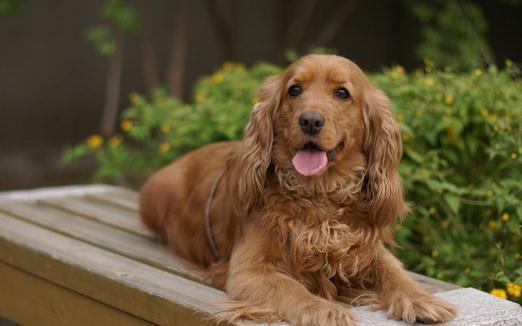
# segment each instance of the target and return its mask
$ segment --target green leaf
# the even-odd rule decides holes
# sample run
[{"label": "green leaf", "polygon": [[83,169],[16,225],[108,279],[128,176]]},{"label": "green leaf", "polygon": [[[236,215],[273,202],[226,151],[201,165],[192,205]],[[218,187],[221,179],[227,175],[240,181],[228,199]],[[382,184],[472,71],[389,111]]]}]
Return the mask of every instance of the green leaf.
[{"label": "green leaf", "polygon": [[509,278],[505,276],[504,272],[500,271],[502,272],[498,272],[495,276],[495,279],[503,283],[509,283],[510,281],[510,279]]},{"label": "green leaf", "polygon": [[510,219],[506,224],[507,227],[510,232],[519,236],[521,235],[521,224],[515,219]]},{"label": "green leaf", "polygon": [[458,213],[460,206],[460,201],[459,196],[452,194],[448,193],[443,195],[446,202],[452,210],[454,213]]}]

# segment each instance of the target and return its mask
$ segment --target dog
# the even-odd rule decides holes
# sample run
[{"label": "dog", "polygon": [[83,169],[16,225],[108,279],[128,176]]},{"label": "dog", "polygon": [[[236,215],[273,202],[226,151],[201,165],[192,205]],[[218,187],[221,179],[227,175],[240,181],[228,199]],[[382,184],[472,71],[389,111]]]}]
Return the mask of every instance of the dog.
[{"label": "dog", "polygon": [[332,302],[338,295],[349,299],[354,304],[370,304],[387,311],[389,318],[409,322],[443,322],[452,319],[457,312],[454,306],[421,289],[404,270],[401,264],[387,248],[394,245],[391,228],[394,222],[408,211],[397,167],[402,154],[400,129],[392,116],[389,100],[383,92],[373,86],[359,67],[348,59],[333,55],[308,55],[295,62],[280,74],[266,79],[258,90],[259,103],[254,106],[242,141],[210,144],[184,155],[152,176],[144,185],[140,193],[140,213],[145,224],[162,235],[175,253],[205,268],[213,282],[241,304],[225,314],[225,319],[246,318],[264,321],[285,320],[294,325],[352,325],[356,322],[347,307]]}]

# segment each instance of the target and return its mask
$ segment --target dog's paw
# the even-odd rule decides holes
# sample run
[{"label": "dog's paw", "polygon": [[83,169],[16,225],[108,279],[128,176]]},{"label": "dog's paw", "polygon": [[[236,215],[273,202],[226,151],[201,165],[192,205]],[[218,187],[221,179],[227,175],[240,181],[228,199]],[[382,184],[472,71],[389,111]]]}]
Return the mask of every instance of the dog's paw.
[{"label": "dog's paw", "polygon": [[308,305],[304,308],[298,311],[295,316],[291,321],[291,325],[306,326],[315,326],[319,325],[323,326],[351,326],[355,325],[355,321],[348,308],[343,307],[343,306],[326,301],[321,301]]},{"label": "dog's paw", "polygon": [[456,307],[452,304],[427,293],[417,293],[413,294],[399,293],[392,296],[388,305],[388,314],[389,318],[399,320],[401,319],[408,323],[414,323],[418,321],[426,323],[435,323],[448,321],[454,318],[457,313]]}]

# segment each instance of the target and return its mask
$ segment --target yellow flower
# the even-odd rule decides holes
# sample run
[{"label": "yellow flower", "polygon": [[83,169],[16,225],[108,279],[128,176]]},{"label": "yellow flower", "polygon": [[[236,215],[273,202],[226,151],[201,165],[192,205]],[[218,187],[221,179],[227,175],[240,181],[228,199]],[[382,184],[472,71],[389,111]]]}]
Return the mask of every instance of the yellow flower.
[{"label": "yellow flower", "polygon": [[488,223],[488,227],[493,230],[496,230],[497,226],[497,222],[494,220],[490,220]]},{"label": "yellow flower", "polygon": [[171,148],[171,145],[170,144],[166,142],[162,142],[159,146],[159,149],[160,153],[164,153],[168,152]]},{"label": "yellow flower", "polygon": [[505,212],[506,213],[503,213],[501,217],[504,222],[507,222],[508,221],[510,217],[509,213]]},{"label": "yellow flower", "polygon": [[129,99],[131,103],[135,104],[140,100],[140,96],[139,94],[135,92],[131,92],[129,95]]},{"label": "yellow flower", "polygon": [[113,136],[109,138],[109,143],[112,147],[116,147],[119,146],[122,142],[122,137],[118,136]]},{"label": "yellow flower", "polygon": [[445,98],[445,104],[447,105],[451,105],[454,101],[454,97],[451,95],[446,95]]},{"label": "yellow flower", "polygon": [[496,121],[498,117],[496,116],[498,115],[494,114],[491,116],[491,119],[494,123]]},{"label": "yellow flower", "polygon": [[234,63],[229,61],[225,61],[222,66],[222,69],[226,71],[229,71],[233,69],[235,65]]},{"label": "yellow flower", "polygon": [[470,267],[466,267],[464,270],[465,273],[469,273],[471,271]]},{"label": "yellow flower", "polygon": [[427,86],[432,87],[435,83],[435,81],[433,79],[429,78],[425,80],[425,82]]},{"label": "yellow flower", "polygon": [[418,118],[422,117],[423,113],[422,111],[416,111],[415,114],[416,117]]},{"label": "yellow flower", "polygon": [[514,161],[517,157],[517,154],[513,152],[512,154],[511,152],[511,157]]},{"label": "yellow flower", "polygon": [[483,74],[481,73],[483,73],[481,69],[475,69],[474,71],[474,75],[478,77],[479,76]]},{"label": "yellow flower", "polygon": [[92,135],[87,138],[87,144],[90,148],[95,149],[100,147],[103,143],[103,137],[95,134],[96,135]]},{"label": "yellow flower", "polygon": [[430,207],[428,211],[429,213],[433,215],[434,214],[436,213],[436,209],[434,207]]},{"label": "yellow flower", "polygon": [[205,101],[206,100],[206,96],[203,94],[196,94],[195,99],[197,103],[201,103]]},{"label": "yellow flower", "polygon": [[221,83],[224,79],[223,75],[220,73],[215,73],[210,76],[210,78],[211,82],[216,83]]},{"label": "yellow flower", "polygon": [[513,66],[513,62],[511,60],[507,59],[506,61],[505,59],[505,66],[507,67],[511,67]]},{"label": "yellow flower", "polygon": [[130,120],[126,119],[121,122],[121,129],[125,131],[129,131],[133,126],[133,122]]},{"label": "yellow flower", "polygon": [[404,68],[400,65],[397,65],[395,68],[395,72],[400,75],[403,75],[405,72]]},{"label": "yellow flower", "polygon": [[439,251],[437,250],[433,250],[431,254],[433,258],[434,257],[435,258],[439,256]]},{"label": "yellow flower", "polygon": [[442,221],[442,226],[444,229],[448,229],[449,227],[449,221],[445,220]]},{"label": "yellow flower", "polygon": [[518,298],[521,296],[522,292],[522,286],[512,283],[508,283],[506,287],[507,288],[507,292],[512,296]]},{"label": "yellow flower", "polygon": [[488,115],[488,110],[484,108],[482,108],[481,110],[480,108],[480,113],[483,117],[487,117]]},{"label": "yellow flower", "polygon": [[166,133],[170,132],[171,128],[171,125],[167,123],[163,123],[162,125],[161,123],[160,129],[162,133]]},{"label": "yellow flower", "polygon": [[505,290],[503,289],[496,288],[492,290],[491,289],[490,294],[491,294],[498,297],[503,299],[507,299],[507,295]]}]

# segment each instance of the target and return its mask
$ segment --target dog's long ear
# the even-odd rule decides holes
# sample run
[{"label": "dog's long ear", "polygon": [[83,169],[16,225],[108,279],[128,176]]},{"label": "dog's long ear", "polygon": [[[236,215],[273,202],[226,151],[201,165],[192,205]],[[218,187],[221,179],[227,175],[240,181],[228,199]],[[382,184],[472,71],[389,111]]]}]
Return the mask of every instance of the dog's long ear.
[{"label": "dog's long ear", "polygon": [[251,112],[249,121],[245,129],[244,138],[238,149],[232,155],[227,164],[227,190],[233,199],[233,207],[236,214],[241,218],[247,217],[249,211],[260,199],[261,193],[265,186],[266,177],[267,171],[271,162],[271,154],[273,139],[273,121],[281,99],[281,82],[279,76],[273,76],[266,79],[257,92],[260,102],[255,105]]},{"label": "dog's long ear", "polygon": [[402,146],[399,126],[393,118],[390,108],[390,101],[382,91],[372,88],[365,96],[364,118],[366,131],[364,147],[368,162],[364,187],[365,202],[369,212],[371,223],[376,226],[387,226],[394,222],[397,217],[405,213],[408,209],[404,199],[403,187],[397,168],[402,155]]}]

